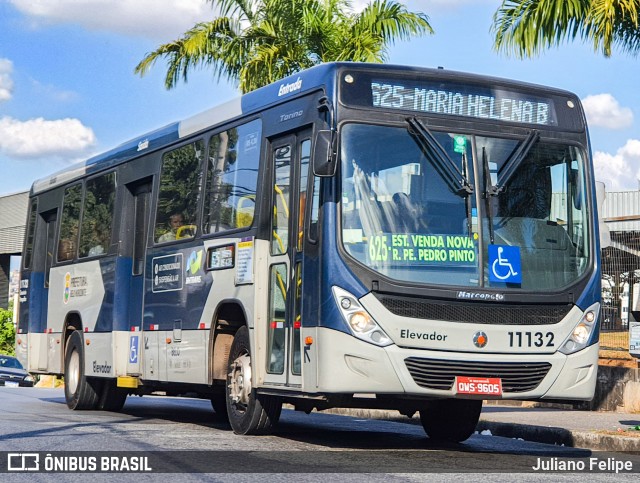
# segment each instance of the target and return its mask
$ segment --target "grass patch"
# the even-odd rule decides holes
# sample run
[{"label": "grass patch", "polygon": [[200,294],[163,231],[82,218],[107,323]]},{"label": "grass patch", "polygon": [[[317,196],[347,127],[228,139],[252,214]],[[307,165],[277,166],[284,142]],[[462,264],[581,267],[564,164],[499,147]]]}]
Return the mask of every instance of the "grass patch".
[{"label": "grass patch", "polygon": [[608,349],[628,351],[629,345],[629,331],[620,331],[618,332],[600,332],[600,348]]}]

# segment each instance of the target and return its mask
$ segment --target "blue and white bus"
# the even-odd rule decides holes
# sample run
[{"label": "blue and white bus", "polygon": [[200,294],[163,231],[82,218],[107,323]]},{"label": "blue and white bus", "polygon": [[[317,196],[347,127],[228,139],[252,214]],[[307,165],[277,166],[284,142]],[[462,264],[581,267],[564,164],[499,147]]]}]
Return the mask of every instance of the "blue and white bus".
[{"label": "blue and white bus", "polygon": [[428,436],[437,440],[464,441],[474,431],[484,399],[588,400],[593,397],[597,372],[600,301],[599,241],[593,172],[585,117],[579,99],[570,92],[511,81],[438,69],[333,62],[314,67],[188,119],[144,135],[74,167],[33,183],[22,267],[17,353],[30,372],[64,375],[67,405],[72,409],[120,410],[129,394],[197,395],[208,399],[238,434],[265,433],[278,422],[283,402],[303,411],[345,407],[392,409],[412,417],[417,411]]}]

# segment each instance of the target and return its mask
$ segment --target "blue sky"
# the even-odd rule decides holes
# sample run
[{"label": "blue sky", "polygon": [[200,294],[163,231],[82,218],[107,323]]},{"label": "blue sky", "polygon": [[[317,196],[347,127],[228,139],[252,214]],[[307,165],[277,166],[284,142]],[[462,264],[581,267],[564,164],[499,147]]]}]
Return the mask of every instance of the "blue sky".
[{"label": "blue sky", "polygon": [[[161,43],[171,41],[199,21],[211,19],[213,12],[206,0],[0,0],[0,195],[28,189],[34,180],[113,147],[140,134],[192,115],[237,96],[235,85],[215,81],[209,71],[193,72],[188,83],[170,91],[163,88],[164,64],[158,64],[143,78],[133,75],[133,69],[143,56]],[[562,88],[575,92],[583,100],[589,121],[597,180],[605,181],[608,191],[633,190],[640,187],[640,130],[636,116],[640,115],[640,98],[637,94],[640,59],[617,52],[608,60],[592,51],[591,46],[576,42],[548,50],[534,60],[521,60],[493,50],[493,39],[490,31],[492,15],[500,4],[500,0],[415,0],[406,2],[411,9],[426,12],[436,34],[393,45],[389,51],[389,62],[471,72],[515,79]]]}]

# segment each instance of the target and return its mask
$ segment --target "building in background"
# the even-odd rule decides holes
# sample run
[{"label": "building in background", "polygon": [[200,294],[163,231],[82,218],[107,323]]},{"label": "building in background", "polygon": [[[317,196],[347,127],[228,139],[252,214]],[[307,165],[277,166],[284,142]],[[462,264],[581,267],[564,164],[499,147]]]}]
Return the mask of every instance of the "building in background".
[{"label": "building in background", "polygon": [[20,255],[22,248],[24,237],[28,206],[28,192],[21,192],[0,197],[0,308],[8,308],[11,262],[11,256]]}]

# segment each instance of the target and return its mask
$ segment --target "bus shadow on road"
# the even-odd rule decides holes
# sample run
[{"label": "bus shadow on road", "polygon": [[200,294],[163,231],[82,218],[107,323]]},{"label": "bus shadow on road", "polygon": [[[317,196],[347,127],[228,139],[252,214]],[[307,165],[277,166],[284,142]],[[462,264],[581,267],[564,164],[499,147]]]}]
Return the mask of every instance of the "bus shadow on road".
[{"label": "bus shadow on road", "polygon": [[[591,450],[530,442],[515,438],[507,438],[485,434],[476,433],[463,443],[452,443],[430,440],[419,424],[412,423],[408,418],[406,421],[365,419],[339,415],[316,413],[312,416],[292,411],[283,411],[283,415],[273,435],[287,439],[319,445],[333,449],[366,450],[443,450],[457,452],[501,453],[505,454],[558,456],[578,458],[590,457]],[[320,423],[317,418],[323,418]]]}]

